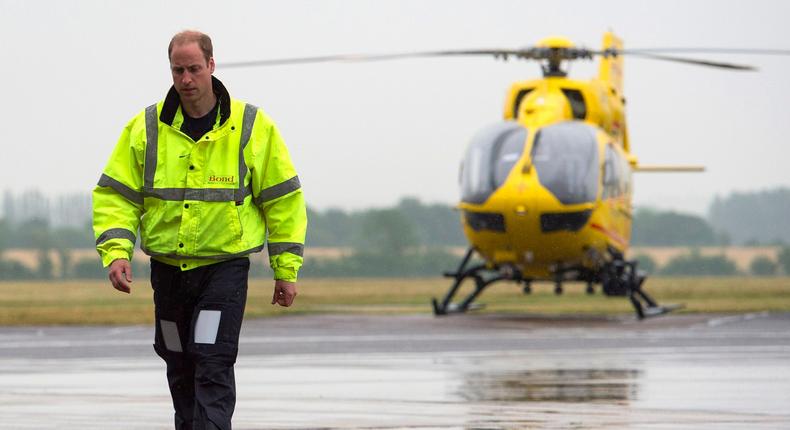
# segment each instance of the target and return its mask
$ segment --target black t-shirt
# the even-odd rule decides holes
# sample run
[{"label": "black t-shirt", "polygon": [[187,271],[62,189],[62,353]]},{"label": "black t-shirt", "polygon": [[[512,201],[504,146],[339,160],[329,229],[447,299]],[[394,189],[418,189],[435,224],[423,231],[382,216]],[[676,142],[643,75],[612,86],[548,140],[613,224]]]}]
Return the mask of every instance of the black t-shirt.
[{"label": "black t-shirt", "polygon": [[181,126],[180,130],[197,142],[200,138],[213,128],[216,120],[219,104],[218,100],[212,110],[202,117],[198,118],[192,118],[186,114],[186,112],[182,110],[184,116],[184,120]]}]

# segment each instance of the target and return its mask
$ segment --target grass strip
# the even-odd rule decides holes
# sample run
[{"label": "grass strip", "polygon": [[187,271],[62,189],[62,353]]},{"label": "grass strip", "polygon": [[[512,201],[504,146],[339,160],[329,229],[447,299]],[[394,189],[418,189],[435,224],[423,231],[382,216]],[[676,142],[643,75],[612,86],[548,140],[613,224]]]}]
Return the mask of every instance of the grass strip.
[{"label": "grass strip", "polygon": [[[57,325],[144,324],[153,322],[152,289],[147,281],[135,281],[131,296],[117,292],[105,281],[89,281],[60,282],[0,282],[0,325]],[[443,278],[396,279],[356,279],[305,279],[299,282],[299,294],[294,307],[287,309],[271,306],[272,280],[252,280],[249,287],[246,318],[271,317],[292,314],[398,314],[431,313],[430,298],[441,298],[451,283]],[[761,311],[790,311],[790,277],[730,277],[656,278],[648,279],[645,289],[661,303],[682,303],[687,307],[680,312],[739,313]],[[554,296],[552,283],[534,283],[532,295],[524,295],[519,284],[503,282],[489,287],[477,301],[487,305],[481,312],[510,312],[514,313],[612,315],[633,313],[632,309],[626,298],[584,294],[585,284],[567,282],[563,296]],[[472,288],[469,283],[461,289],[460,295]]]}]

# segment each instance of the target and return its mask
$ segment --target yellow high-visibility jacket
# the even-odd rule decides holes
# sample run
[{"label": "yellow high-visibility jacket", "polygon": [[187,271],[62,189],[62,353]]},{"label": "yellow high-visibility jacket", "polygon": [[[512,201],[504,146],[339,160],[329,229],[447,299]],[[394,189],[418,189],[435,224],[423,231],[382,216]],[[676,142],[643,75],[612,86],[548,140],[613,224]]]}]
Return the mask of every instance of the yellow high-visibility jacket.
[{"label": "yellow high-visibility jacket", "polygon": [[281,136],[270,118],[256,107],[231,98],[220,81],[213,77],[214,91],[220,101],[215,126],[197,142],[179,130],[184,118],[177,93],[173,87],[164,100],[145,109],[127,124],[93,193],[93,225],[97,248],[105,267],[118,258],[131,260],[139,226],[142,250],[153,258],[185,270],[260,251],[268,239],[269,260],[276,278],[295,282],[302,260],[307,220],[301,185]]}]

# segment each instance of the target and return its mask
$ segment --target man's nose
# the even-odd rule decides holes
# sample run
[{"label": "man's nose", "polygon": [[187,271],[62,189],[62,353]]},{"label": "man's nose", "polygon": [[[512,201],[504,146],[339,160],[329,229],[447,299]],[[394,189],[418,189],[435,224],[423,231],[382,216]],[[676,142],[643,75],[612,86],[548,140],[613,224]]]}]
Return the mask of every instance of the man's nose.
[{"label": "man's nose", "polygon": [[184,73],[181,77],[181,83],[183,84],[187,84],[191,82],[192,80],[191,75],[188,73]]}]

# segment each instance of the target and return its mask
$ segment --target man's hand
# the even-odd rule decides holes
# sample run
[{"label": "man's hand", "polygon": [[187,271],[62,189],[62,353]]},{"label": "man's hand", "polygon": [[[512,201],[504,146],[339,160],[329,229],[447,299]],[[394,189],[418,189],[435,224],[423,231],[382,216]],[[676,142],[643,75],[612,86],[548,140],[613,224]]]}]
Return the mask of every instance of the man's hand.
[{"label": "man's hand", "polygon": [[279,304],[280,306],[287,307],[291,306],[297,294],[296,287],[296,283],[283,280],[275,280],[274,292],[271,304]]},{"label": "man's hand", "polygon": [[109,267],[109,278],[113,287],[119,291],[129,294],[130,292],[130,285],[132,282],[132,269],[129,260],[123,259],[117,259],[113,261]]}]

